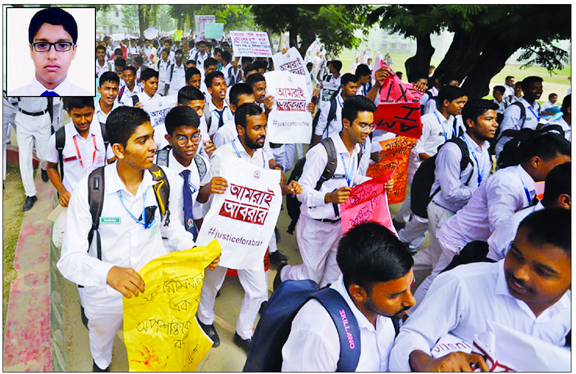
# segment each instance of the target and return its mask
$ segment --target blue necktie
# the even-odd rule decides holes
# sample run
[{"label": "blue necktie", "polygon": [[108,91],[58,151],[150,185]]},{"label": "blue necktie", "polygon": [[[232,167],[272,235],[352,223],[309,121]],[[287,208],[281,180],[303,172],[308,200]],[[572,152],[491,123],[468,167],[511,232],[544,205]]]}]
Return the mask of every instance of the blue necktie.
[{"label": "blue necktie", "polygon": [[58,97],[61,96],[52,91],[46,90],[40,95],[43,97]]},{"label": "blue necktie", "polygon": [[198,233],[196,228],[194,224],[193,211],[193,204],[192,193],[190,187],[190,170],[184,169],[180,174],[184,180],[183,188],[184,218],[184,223],[185,229],[189,232],[193,234],[194,242],[196,240]]}]

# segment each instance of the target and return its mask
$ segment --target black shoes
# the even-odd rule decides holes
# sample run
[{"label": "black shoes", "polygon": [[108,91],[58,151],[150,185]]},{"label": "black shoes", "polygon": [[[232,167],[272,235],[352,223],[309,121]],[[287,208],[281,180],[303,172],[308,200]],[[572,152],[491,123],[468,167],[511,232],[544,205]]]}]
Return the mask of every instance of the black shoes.
[{"label": "black shoes", "polygon": [[93,360],[93,367],[92,371],[95,372],[109,372],[110,370],[109,365],[107,368],[103,369],[101,369]]},{"label": "black shoes", "polygon": [[22,208],[23,211],[27,211],[31,209],[36,201],[37,201],[37,197],[35,196],[28,196],[27,195],[26,200]]},{"label": "black shoes", "polygon": [[282,282],[281,277],[281,272],[283,267],[289,264],[285,263],[282,263],[277,269],[277,272],[275,277],[273,281],[273,291],[276,291],[279,286]]},{"label": "black shoes", "polygon": [[45,181],[45,183],[49,181],[49,177],[48,176],[47,171],[42,169],[41,172],[41,177],[43,181],[44,183]]},{"label": "black shoes", "polygon": [[283,253],[278,250],[277,251],[270,253],[269,257],[270,261],[270,265],[271,264],[273,268],[278,269],[282,266],[287,263],[287,259],[289,259]]},{"label": "black shoes", "polygon": [[243,339],[239,336],[237,332],[235,332],[233,339],[234,344],[241,348],[247,353],[249,352],[250,347],[251,343],[251,339]]},{"label": "black shoes", "polygon": [[210,325],[206,325],[201,322],[198,319],[198,322],[203,331],[204,331],[213,342],[213,348],[217,348],[220,344],[220,339],[216,330],[214,326],[214,324]]}]

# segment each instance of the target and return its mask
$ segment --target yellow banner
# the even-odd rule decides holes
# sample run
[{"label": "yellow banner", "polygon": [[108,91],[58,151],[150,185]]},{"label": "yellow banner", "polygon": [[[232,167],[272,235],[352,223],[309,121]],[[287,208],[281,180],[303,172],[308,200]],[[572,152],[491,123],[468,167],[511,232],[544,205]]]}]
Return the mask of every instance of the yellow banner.
[{"label": "yellow banner", "polygon": [[183,34],[183,30],[179,30],[177,28],[174,32],[173,37],[174,41],[180,41],[182,38]]},{"label": "yellow banner", "polygon": [[124,297],[124,340],[127,351],[130,371],[154,372],[159,371],[195,371],[201,361],[210,349],[213,343],[202,331],[195,317],[198,308],[204,277],[204,270],[221,252],[221,248],[216,239],[204,247],[197,247],[184,251],[171,253],[151,261],[139,272],[145,283],[145,293],[129,299]]}]

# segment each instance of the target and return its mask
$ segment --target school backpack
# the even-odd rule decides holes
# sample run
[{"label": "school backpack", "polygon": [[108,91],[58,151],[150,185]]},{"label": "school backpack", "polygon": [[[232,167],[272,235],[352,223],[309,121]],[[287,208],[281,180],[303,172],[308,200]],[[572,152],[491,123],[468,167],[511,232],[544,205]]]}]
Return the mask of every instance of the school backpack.
[{"label": "school backpack", "polygon": [[314,299],[321,303],[330,315],[338,332],[340,344],[340,356],[336,371],[353,372],[356,368],[360,357],[361,347],[360,330],[356,318],[346,302],[338,292],[330,288],[319,289],[318,285],[313,280],[283,281],[270,299],[266,308],[262,313],[254,334],[243,372],[280,372],[282,365],[282,348],[287,340],[291,329],[292,322],[301,307],[306,304],[309,300]]},{"label": "school backpack", "polygon": [[[319,191],[323,183],[333,177],[337,166],[337,154],[332,138],[325,138],[318,143],[321,144],[326,148],[328,158],[326,166],[322,174],[315,187],[315,191]],[[286,204],[287,212],[291,220],[287,232],[292,235],[293,233],[300,215],[300,210],[301,202],[293,195],[286,195]],[[298,181],[302,175],[306,157],[305,157],[297,161],[288,179],[287,184],[294,180]],[[338,204],[333,203],[333,206],[336,216],[339,216]],[[363,154],[362,147],[358,157],[358,164],[360,164]]]},{"label": "school backpack", "polygon": [[561,126],[553,124],[545,127],[539,130],[535,130],[528,128],[522,128],[517,135],[506,143],[503,148],[498,157],[497,164],[500,169],[510,166],[514,166],[520,164],[520,148],[522,144],[540,135],[551,133],[556,133],[561,136],[564,136],[564,132]]},{"label": "school backpack", "polygon": [[[59,160],[60,176],[62,182],[64,179],[63,156],[63,151],[65,144],[66,135],[65,134],[65,125],[56,131],[55,140],[56,148],[58,152],[59,156]],[[104,142],[104,151],[108,147],[109,143],[106,132],[106,128],[105,123],[100,123],[101,128],[101,132]]]},{"label": "school backpack", "polygon": [[[169,167],[169,157],[168,157],[171,147],[172,146],[168,145],[162,149],[157,151],[156,164],[160,166]],[[194,161],[197,167],[199,174],[200,181],[203,180],[207,172],[207,167],[205,159],[197,153],[194,157]]]},{"label": "school backpack", "polygon": [[[417,170],[414,176],[411,187],[411,209],[414,214],[422,218],[428,218],[427,207],[434,196],[441,190],[439,186],[432,194],[431,192],[435,179],[435,172],[437,154],[424,161]],[[451,142],[456,144],[460,149],[462,156],[460,164],[460,171],[463,172],[471,161],[468,147],[462,138],[452,138],[445,143]],[[473,173],[472,172],[465,183],[466,187],[469,183]],[[442,146],[440,145],[438,152]]]},{"label": "school backpack", "polygon": [[[96,233],[97,253],[97,258],[102,260],[101,245],[101,238],[98,230],[101,219],[100,217],[102,212],[105,188],[104,167],[99,167],[91,172],[88,178],[88,198],[89,208],[92,219],[92,226],[88,235],[88,242],[91,243]],[[158,206],[160,210],[161,217],[165,217],[165,221],[164,226],[168,226],[170,221],[169,201],[170,193],[170,187],[169,182],[165,173],[159,166],[153,165],[148,171],[152,174],[153,181],[157,183],[153,187]]]},{"label": "school backpack", "polygon": [[[329,126],[332,121],[336,118],[336,112],[337,106],[336,99],[336,95],[334,95],[330,100],[330,106],[327,119],[326,127],[324,131],[325,134],[329,133],[328,132]],[[313,138],[317,124],[318,124],[321,111],[317,110],[312,122],[312,138]]]},{"label": "school backpack", "polygon": [[[524,105],[519,101],[516,101],[508,105],[508,107],[514,105],[519,107],[521,112],[520,116],[521,122],[520,130],[521,129],[522,130],[525,123],[526,117],[526,109]],[[503,114],[502,116],[502,120],[500,121],[495,133],[494,139],[490,141],[491,147],[493,150],[501,137],[501,133],[500,135],[501,128],[500,123],[503,119]]]}]

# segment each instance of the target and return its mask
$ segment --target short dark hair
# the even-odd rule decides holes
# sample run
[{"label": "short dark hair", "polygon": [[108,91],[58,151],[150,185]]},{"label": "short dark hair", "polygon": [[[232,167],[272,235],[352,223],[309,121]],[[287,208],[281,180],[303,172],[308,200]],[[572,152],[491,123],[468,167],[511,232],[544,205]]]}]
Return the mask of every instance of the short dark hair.
[{"label": "short dark hair", "polygon": [[70,34],[73,43],[76,44],[78,36],[78,29],[77,24],[74,18],[71,14],[60,8],[56,7],[51,7],[49,8],[43,9],[34,14],[30,22],[28,30],[28,36],[30,45],[34,42],[34,38],[43,24],[47,23],[53,25],[61,25],[67,33]]},{"label": "short dark hair", "polygon": [[135,67],[131,66],[124,66],[123,71],[129,70],[132,71],[133,74],[136,75],[137,69]]},{"label": "short dark hair", "polygon": [[105,82],[113,82],[117,84],[118,86],[120,83],[120,79],[116,73],[115,72],[107,71],[109,72],[105,72],[100,76],[99,81],[99,86],[102,87]]},{"label": "short dark hair", "polygon": [[182,54],[183,55],[184,54],[182,50],[183,49],[179,49],[175,51],[175,55],[178,54]]},{"label": "short dark hair", "polygon": [[224,50],[224,51],[221,52],[221,57],[226,63],[230,63],[230,62],[232,59],[232,54],[229,52]]},{"label": "short dark hair", "polygon": [[250,64],[244,68],[244,75],[247,76],[249,72],[254,71],[256,71],[257,73],[258,69],[257,66],[256,66],[252,63]]},{"label": "short dark hair", "polygon": [[[477,123],[477,118],[482,115],[489,110],[497,110],[499,106],[490,100],[471,100],[466,103],[462,110],[462,119],[465,125],[468,119],[470,119],[475,123]],[[450,85],[446,87],[451,87]],[[441,88],[444,89],[445,87]]]},{"label": "short dark hair", "polygon": [[253,62],[253,64],[259,71],[259,69],[263,69],[266,70],[268,66],[268,63],[265,61],[259,60],[257,60]]},{"label": "short dark hair", "polygon": [[245,56],[241,57],[241,64],[247,63],[245,62],[251,63],[253,62],[253,58],[248,56]]},{"label": "short dark hair", "polygon": [[170,53],[170,50],[166,48],[163,48],[161,52],[162,54],[162,52],[166,52],[169,57]]},{"label": "short dark hair", "polygon": [[347,85],[347,84],[352,82],[354,83],[358,82],[359,76],[351,74],[352,73],[347,73],[342,76],[340,81],[341,85]]},{"label": "short dark hair", "polygon": [[167,133],[171,136],[173,135],[174,131],[177,127],[186,126],[191,126],[197,129],[200,124],[200,119],[196,112],[191,108],[187,106],[176,106],[169,111],[166,115],[165,120],[165,125]]},{"label": "short dark hair", "polygon": [[535,83],[542,83],[543,81],[543,79],[541,77],[537,76],[530,76],[523,79],[521,85],[523,91],[525,92],[529,90],[531,85],[532,86]]},{"label": "short dark hair", "polygon": [[126,147],[128,141],[137,128],[145,122],[150,122],[149,114],[141,108],[126,106],[120,106],[111,112],[106,121],[106,133],[109,141],[112,145],[117,143],[123,145],[121,146]]},{"label": "short dark hair", "polygon": [[204,95],[200,90],[195,87],[189,86],[183,86],[178,92],[178,103],[182,105],[186,105],[191,101],[201,100],[205,100],[205,96]]},{"label": "short dark hair", "polygon": [[359,78],[362,76],[371,75],[371,71],[367,64],[359,64],[356,68],[355,75]]},{"label": "short dark hair", "polygon": [[233,85],[230,90],[229,95],[230,104],[237,106],[239,101],[240,96],[245,95],[255,95],[251,86],[245,83],[239,83],[234,85]]},{"label": "short dark hair", "polygon": [[507,76],[506,75],[505,80],[514,79],[514,76]]},{"label": "short dark hair", "polygon": [[564,97],[562,104],[561,110],[563,114],[567,114],[567,109],[570,108],[571,108],[571,94],[568,94],[568,95]]},{"label": "short dark hair", "polygon": [[104,45],[98,44],[100,45],[96,46],[96,53],[99,49],[100,50],[106,51],[106,47],[102,46]]},{"label": "short dark hair", "polygon": [[136,56],[135,58],[134,56],[133,62],[137,63],[140,67],[143,63],[143,61],[142,57],[138,56]]},{"label": "short dark hair", "polygon": [[159,72],[155,70],[150,68],[146,68],[141,74],[141,80],[143,81],[147,81],[152,78],[154,77],[157,78],[159,77]]},{"label": "short dark hair", "polygon": [[251,75],[246,79],[246,82],[249,86],[254,87],[255,84],[262,81],[265,81],[265,76],[259,73],[256,73]]},{"label": "short dark hair", "polygon": [[466,95],[463,89],[455,86],[442,86],[439,91],[437,98],[437,107],[440,108],[442,107],[445,100],[448,100],[450,103],[455,100]]},{"label": "short dark hair", "polygon": [[531,138],[520,144],[519,149],[519,158],[521,163],[526,162],[536,156],[545,161],[555,158],[560,154],[570,156],[571,154],[571,145],[569,141],[565,139],[565,137],[555,133],[547,132],[548,133],[541,134],[535,133]]},{"label": "short dark hair", "polygon": [[547,174],[545,181],[545,189],[542,201],[543,205],[547,207],[552,206],[557,200],[560,195],[565,194],[569,196],[571,195],[571,162],[567,162],[556,166]]},{"label": "short dark hair", "polygon": [[554,93],[552,93],[548,95],[548,98],[549,100],[554,97],[558,97],[558,94]]},{"label": "short dark hair", "polygon": [[448,86],[450,82],[454,81],[454,80],[459,82],[461,81],[454,76],[450,74],[445,73],[441,75],[439,80],[440,82],[440,87],[447,86]]},{"label": "short dark hair", "polygon": [[376,106],[374,102],[361,95],[355,95],[345,99],[342,110],[342,119],[346,119],[352,123],[357,117],[359,112],[364,112],[366,111],[374,113],[376,110]]},{"label": "short dark hair", "polygon": [[216,66],[218,65],[218,61],[215,59],[211,57],[210,57],[205,60],[203,65],[204,69],[211,66]]},{"label": "short dark hair", "polygon": [[123,50],[120,48],[116,48],[113,53],[114,55],[118,55],[123,56]]},{"label": "short dark hair", "polygon": [[205,83],[207,88],[211,88],[212,83],[215,78],[219,77],[223,79],[224,79],[224,76],[222,72],[220,71],[212,71],[214,72],[210,72],[205,78]]},{"label": "short dark hair", "polygon": [[192,64],[194,64],[194,68],[197,64],[195,60],[187,60],[186,62],[185,60],[185,65]]},{"label": "short dark hair", "polygon": [[498,85],[494,87],[493,90],[499,92],[503,94],[505,93],[505,87],[501,85]]},{"label": "short dark hair", "polygon": [[119,57],[114,60],[115,66],[120,66],[118,67],[124,68],[126,65],[126,61],[123,57]]},{"label": "short dark hair", "polygon": [[415,262],[409,252],[399,239],[387,228],[376,222],[367,222],[356,225],[345,234],[339,241],[336,260],[343,275],[344,283],[347,289],[353,282],[370,292],[374,283],[385,282],[398,279],[408,274]]},{"label": "short dark hair", "polygon": [[247,127],[247,116],[257,116],[263,113],[262,108],[258,105],[254,103],[245,103],[238,107],[235,114],[235,122],[236,126],[242,126],[245,130]]},{"label": "short dark hair", "polygon": [[546,243],[562,249],[571,257],[571,214],[570,210],[559,208],[548,208],[542,210],[536,211],[527,216],[519,225],[518,230],[525,227],[529,230],[527,239],[532,244],[543,247]]},{"label": "short dark hair", "polygon": [[343,63],[339,60],[332,60],[328,62],[327,65],[332,65],[338,73],[339,72],[340,72],[342,68]]},{"label": "short dark hair", "polygon": [[200,75],[201,77],[201,73],[199,69],[195,67],[190,67],[192,68],[187,69],[185,75],[185,79],[187,83],[193,75]]},{"label": "short dark hair", "polygon": [[63,100],[63,108],[70,111],[75,108],[80,109],[87,107],[95,108],[94,99],[91,97],[83,97],[79,96],[81,97],[64,97]]}]

